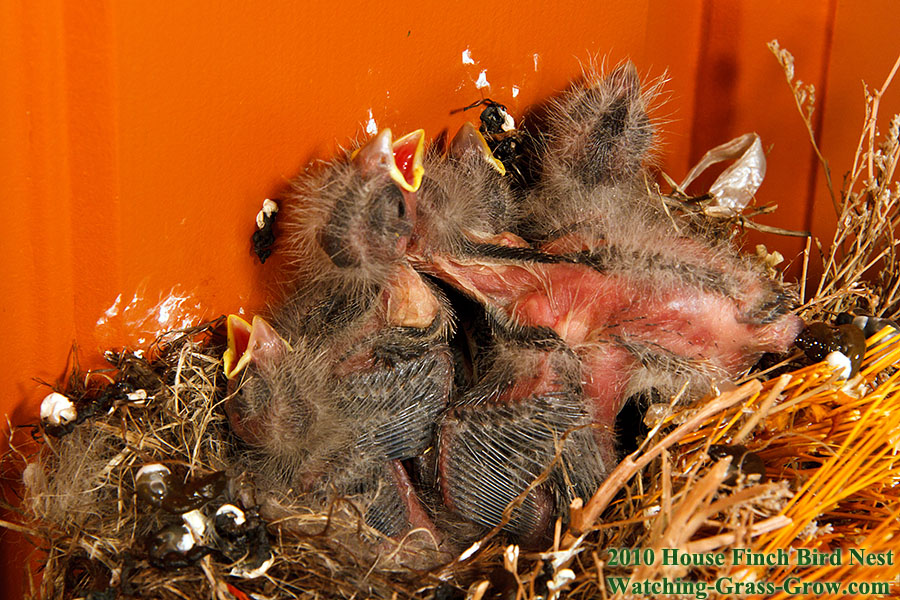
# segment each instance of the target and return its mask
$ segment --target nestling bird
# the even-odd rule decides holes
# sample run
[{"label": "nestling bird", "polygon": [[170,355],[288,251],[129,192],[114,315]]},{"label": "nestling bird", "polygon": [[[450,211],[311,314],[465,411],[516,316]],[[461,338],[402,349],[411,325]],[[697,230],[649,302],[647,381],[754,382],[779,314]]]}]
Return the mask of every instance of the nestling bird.
[{"label": "nestling bird", "polygon": [[282,494],[292,489],[306,501],[321,509],[338,496],[347,496],[359,505],[369,525],[387,535],[398,535],[415,526],[431,527],[401,461],[419,455],[433,443],[434,425],[449,396],[453,373],[446,342],[451,325],[450,313],[436,290],[411,268],[403,255],[415,221],[415,194],[421,180],[423,136],[421,131],[394,141],[386,129],[345,160],[297,180],[281,217],[296,267],[295,280],[284,303],[272,311],[272,324],[257,316],[251,325],[236,316],[229,318],[229,349],[224,361],[233,392],[226,406],[233,429],[251,450],[249,461],[265,491]]},{"label": "nestling bird", "polygon": [[635,207],[628,206],[630,190],[643,183],[646,162],[653,148],[653,126],[646,112],[656,89],[642,90],[636,68],[629,62],[618,67],[603,79],[591,70],[586,71],[583,81],[558,98],[550,101],[545,108],[543,129],[535,136],[539,178],[537,184],[523,200],[523,210],[529,216],[520,228],[524,236],[532,240],[546,240],[585,227],[602,230],[605,224],[616,226],[616,218],[635,212]]},{"label": "nestling bird", "polygon": [[[433,152],[423,161],[421,132],[394,141],[386,130],[347,159],[296,181],[283,217],[295,266],[287,299],[271,315],[272,323],[231,318],[226,369],[234,392],[227,404],[232,427],[254,452],[253,466],[273,491],[299,490],[321,507],[340,494],[357,499],[369,524],[390,536],[430,523],[403,461],[421,458],[439,432],[430,476],[420,477],[419,484],[435,483],[441,503],[465,519],[484,528],[501,526],[524,544],[540,544],[557,514],[564,516],[571,499],[591,495],[615,463],[615,418],[627,396],[650,391],[696,395],[752,366],[764,351],[784,352],[802,326],[790,311],[793,294],[691,217],[666,209],[659,195],[648,191],[646,163],[653,146],[653,128],[646,109],[652,95],[642,91],[634,66],[627,63],[603,78],[593,73],[548,107],[547,128],[537,136],[538,179],[526,189],[510,183],[506,165],[494,157],[479,131],[464,125],[443,156]],[[456,353],[457,389],[451,394],[455,367],[448,344],[454,318],[442,292],[419,272],[441,280],[479,308],[461,321],[466,351]]]},{"label": "nestling bird", "polygon": [[[487,528],[502,524],[522,544],[538,547],[542,542],[556,516],[564,516],[573,497],[590,497],[614,463],[611,445],[597,443],[612,432],[595,432],[589,407],[585,402],[579,358],[551,331],[497,328],[490,353],[489,366],[475,385],[455,401],[441,423],[438,448],[438,467],[442,498],[448,508]],[[517,499],[521,503],[506,516],[507,507]]]},{"label": "nestling bird", "polygon": [[[615,418],[626,397],[653,389],[674,394],[683,384],[691,396],[707,391],[716,380],[735,377],[754,364],[764,351],[785,352],[799,329],[799,320],[789,312],[787,303],[769,307],[769,297],[761,293],[757,304],[747,307],[728,296],[685,284],[654,287],[640,277],[606,273],[591,266],[533,252],[527,259],[515,248],[497,246],[478,257],[433,256],[430,271],[478,300],[508,329],[544,332],[547,340],[558,337],[578,359],[580,386],[567,386],[564,400],[577,399],[582,413],[588,415],[598,455],[605,458],[590,479],[601,482],[612,465]],[[533,377],[537,367],[520,359],[494,365],[501,373],[493,376],[505,392],[496,394],[509,406],[521,401],[534,409],[536,396],[520,385],[523,377]],[[441,464],[456,462],[463,447],[469,452],[473,439],[491,435],[494,429],[503,429],[502,418],[516,418],[506,412],[495,417],[501,421],[481,420],[471,426],[466,441],[446,440],[446,427],[456,428],[445,418],[441,436]],[[477,488],[455,493],[476,497],[490,493],[486,479],[476,477],[469,482]],[[489,514],[477,509],[468,517],[492,526],[499,523],[495,513]],[[560,402],[558,392],[542,410],[546,415],[555,410],[573,410]],[[544,445],[541,468],[547,468],[555,455],[556,445]],[[513,481],[514,462],[509,462],[505,482]],[[557,384],[561,376],[552,372],[546,377]],[[475,457],[470,468],[459,471],[478,472]],[[448,472],[444,485],[456,486]],[[558,438],[565,429],[548,429]],[[492,461],[484,452],[485,469]],[[572,426],[584,425],[585,421],[572,420]],[[593,471],[580,465],[572,470]],[[556,513],[563,511],[565,506],[556,505]]]},{"label": "nestling bird", "polygon": [[[521,507],[511,512],[505,528],[523,543],[537,544],[560,506],[565,508],[574,496],[589,494],[601,482],[614,458],[597,445],[583,397],[580,360],[551,329],[513,326],[494,320],[489,307],[486,315],[460,315],[465,351],[471,364],[456,367],[470,369],[469,377],[461,377],[449,411],[442,420],[436,466],[441,500],[446,507],[482,526],[491,527],[501,522],[507,505],[523,493]],[[512,231],[520,218],[518,200],[510,188],[505,166],[493,156],[483,137],[472,125],[465,124],[451,141],[446,155],[429,154],[418,200],[418,218],[407,253],[416,265],[426,270],[433,257],[456,256],[479,262],[485,248],[518,247],[526,255],[532,254]],[[529,490],[529,486],[548,468],[547,481]],[[559,449],[558,465],[549,468]]]},{"label": "nestling bird", "polygon": [[411,256],[426,256],[433,252],[457,254],[466,252],[473,243],[494,241],[497,236],[513,230],[520,218],[519,202],[510,188],[505,165],[494,157],[484,138],[473,125],[465,123],[450,142],[445,156],[433,150],[426,155],[422,185],[417,196],[417,219],[406,253]]},{"label": "nestling bird", "polygon": [[[644,161],[652,146],[652,128],[633,65],[619,67],[604,79],[591,75],[553,105],[541,157],[541,178],[521,204],[517,229],[526,239],[487,228],[491,236],[465,230],[456,244],[411,244],[411,259],[419,269],[445,281],[481,304],[502,331],[519,333],[496,345],[495,358],[483,380],[457,403],[442,422],[439,461],[445,502],[464,516],[489,527],[499,525],[504,506],[527,489],[538,474],[549,471],[549,480],[530,491],[506,528],[522,539],[538,538],[574,495],[589,495],[613,465],[615,418],[627,396],[651,390],[674,394],[684,385],[689,396],[707,392],[716,380],[736,377],[767,351],[785,352],[802,326],[790,311],[793,295],[725,242],[712,241],[690,221],[668,216],[659,199],[644,188]],[[485,197],[480,178],[462,176],[458,168],[452,185],[442,181],[444,189],[464,191],[447,194],[446,206],[470,204],[469,196]],[[580,474],[582,479],[558,476],[554,461],[573,465],[563,472]],[[423,215],[433,204],[424,185],[419,201]],[[471,163],[488,172],[489,162]]]}]

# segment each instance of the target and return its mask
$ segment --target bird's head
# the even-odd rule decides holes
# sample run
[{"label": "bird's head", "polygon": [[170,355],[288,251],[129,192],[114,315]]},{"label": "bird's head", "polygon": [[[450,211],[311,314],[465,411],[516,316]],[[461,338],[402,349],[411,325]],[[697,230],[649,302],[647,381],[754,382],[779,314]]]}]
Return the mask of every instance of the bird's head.
[{"label": "bird's head", "polygon": [[517,205],[510,188],[504,164],[495,157],[481,133],[471,124],[465,123],[448,144],[446,156],[435,152],[429,152],[425,177],[418,195],[419,215],[408,251],[414,259],[435,252],[462,252],[466,243],[482,241],[512,228],[517,218]]},{"label": "bird's head", "polygon": [[545,178],[559,176],[590,188],[631,180],[639,174],[653,144],[653,127],[646,111],[656,89],[651,85],[646,92],[642,91],[639,76],[634,64],[626,62],[601,79],[597,73],[587,71],[584,83],[573,88],[550,107],[548,139],[549,145],[544,167]]},{"label": "bird's head", "polygon": [[225,405],[231,426],[237,435],[252,445],[257,445],[265,435],[265,424],[272,406],[271,398],[276,392],[273,377],[280,364],[292,349],[289,343],[281,337],[269,323],[259,316],[255,316],[250,324],[240,316],[232,314],[227,317],[227,347],[223,355],[224,373],[227,379],[229,397]]},{"label": "bird's head", "polygon": [[351,155],[349,167],[342,176],[332,182],[331,215],[318,234],[318,243],[336,266],[343,269],[361,269],[367,266],[393,262],[402,257],[416,218],[416,195],[423,177],[424,131],[418,130],[393,141],[390,129],[385,129]]}]

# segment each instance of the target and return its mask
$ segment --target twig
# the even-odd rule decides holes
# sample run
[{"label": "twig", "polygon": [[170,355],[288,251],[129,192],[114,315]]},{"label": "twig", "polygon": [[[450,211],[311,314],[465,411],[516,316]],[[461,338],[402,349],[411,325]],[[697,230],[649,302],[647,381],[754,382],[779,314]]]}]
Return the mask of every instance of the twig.
[{"label": "twig", "polygon": [[[614,470],[595,493],[584,508],[581,517],[582,527],[591,527],[619,489],[639,471],[657,457],[666,449],[694,430],[709,417],[722,411],[759,393],[762,388],[760,381],[752,380],[738,388],[722,394],[711,401],[690,418],[643,454],[634,453],[625,458]],[[563,540],[562,546],[567,549],[583,531],[575,531],[569,530]]]},{"label": "twig", "polygon": [[[890,84],[900,65],[900,57],[899,55],[889,74],[880,89],[876,90],[872,98],[872,116],[871,121],[868,125],[869,143],[869,149],[875,148],[876,121],[881,98],[884,92]],[[869,182],[874,181],[874,155],[870,152],[868,158],[868,168]]]},{"label": "twig", "polygon": [[4,520],[0,519],[0,527],[26,535],[37,537],[38,533],[34,530],[11,522]]},{"label": "twig", "polygon": [[[810,119],[814,106],[814,87],[810,84],[804,88],[801,81],[794,82],[794,59],[790,52],[781,48],[776,40],[772,40],[767,44],[770,50],[776,57],[782,67],[788,82],[791,86],[795,103],[805,125],[810,142],[824,171],[827,186],[836,215],[840,215],[841,211],[834,191],[829,164],[821,152],[816,141],[814,129]],[[808,108],[804,111],[804,105],[808,101]]]}]

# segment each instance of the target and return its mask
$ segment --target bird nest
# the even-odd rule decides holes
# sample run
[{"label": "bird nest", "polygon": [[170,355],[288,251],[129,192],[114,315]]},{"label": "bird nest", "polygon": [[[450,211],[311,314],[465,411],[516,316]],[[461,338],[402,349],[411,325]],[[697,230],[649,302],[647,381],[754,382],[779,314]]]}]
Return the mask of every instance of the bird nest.
[{"label": "bird nest", "polygon": [[[107,352],[111,369],[84,373],[75,366],[63,393],[78,407],[78,420],[54,427],[18,428],[31,438],[16,444],[4,459],[23,473],[23,498],[8,508],[15,521],[1,523],[34,539],[40,562],[39,582],[30,572],[31,596],[47,598],[118,597],[253,599],[299,597],[467,598],[559,598],[749,595],[780,597],[801,592],[836,599],[846,588],[832,588],[828,582],[860,583],[859,593],[890,595],[888,582],[900,576],[900,560],[891,554],[900,521],[900,376],[896,369],[900,345],[889,327],[870,337],[858,375],[842,379],[827,362],[811,364],[798,352],[781,363],[760,367],[742,382],[696,402],[680,402],[679,395],[650,404],[642,417],[648,431],[589,499],[575,499],[545,548],[529,550],[507,543],[499,526],[465,549],[446,550],[426,531],[415,530],[396,540],[369,527],[352,497],[334,496],[324,511],[286,505],[278,518],[263,519],[253,511],[253,490],[233,463],[236,440],[223,407],[227,393],[223,372],[224,318],[192,329],[164,334],[145,352]],[[894,317],[900,307],[893,228],[898,212],[894,171],[899,157],[897,116],[880,146],[875,131],[879,100],[894,72],[882,87],[869,95],[864,134],[843,191],[831,191],[840,220],[832,243],[821,251],[825,270],[820,281],[801,285],[811,297],[798,311],[805,320],[828,319],[846,310]],[[159,531],[183,526],[183,514],[223,494],[246,507],[240,521],[209,521],[207,535],[217,539],[188,556],[160,551]],[[136,491],[136,476],[141,465],[165,464],[178,491],[177,507],[153,502]],[[810,131],[810,91],[794,81],[791,55],[773,44]],[[801,554],[810,564],[796,564]]]}]

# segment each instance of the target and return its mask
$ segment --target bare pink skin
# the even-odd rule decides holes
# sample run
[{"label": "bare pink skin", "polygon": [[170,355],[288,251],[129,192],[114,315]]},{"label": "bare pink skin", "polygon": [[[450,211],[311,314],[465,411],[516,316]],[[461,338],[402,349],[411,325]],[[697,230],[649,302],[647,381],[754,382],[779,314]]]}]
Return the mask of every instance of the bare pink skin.
[{"label": "bare pink skin", "polygon": [[426,512],[418,498],[407,471],[399,460],[391,460],[390,466],[398,492],[406,508],[409,517],[410,529],[424,529],[430,532],[439,543],[441,538],[433,522]]},{"label": "bare pink skin", "polygon": [[636,368],[636,359],[620,345],[622,340],[645,345],[679,357],[705,362],[729,376],[734,376],[755,363],[764,351],[783,352],[789,347],[803,324],[795,315],[787,314],[768,324],[755,323],[743,314],[737,302],[722,295],[687,286],[671,286],[665,289],[654,289],[625,277],[606,274],[579,264],[526,263],[518,264],[491,263],[489,259],[469,259],[433,255],[424,268],[472,296],[484,305],[500,308],[514,323],[551,328],[583,358],[586,396],[592,399],[596,423],[612,424],[620,407],[629,372]]}]

